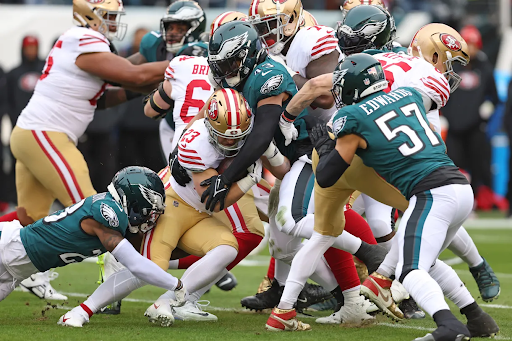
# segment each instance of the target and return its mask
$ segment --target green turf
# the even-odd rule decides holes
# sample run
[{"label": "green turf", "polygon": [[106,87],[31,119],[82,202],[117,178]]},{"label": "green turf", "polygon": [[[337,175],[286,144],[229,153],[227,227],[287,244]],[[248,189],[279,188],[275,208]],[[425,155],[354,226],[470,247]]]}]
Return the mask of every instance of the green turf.
[{"label": "green turf", "polygon": [[[435,326],[430,318],[420,321],[409,321],[397,324],[392,322],[382,315],[378,315],[378,324],[362,327],[330,326],[317,325],[311,317],[302,319],[312,324],[313,330],[305,333],[272,333],[264,331],[264,325],[268,315],[247,313],[241,309],[239,302],[242,297],[253,294],[266,271],[264,266],[253,267],[239,266],[233,270],[240,284],[231,292],[223,292],[215,287],[204,298],[210,300],[213,309],[206,309],[220,317],[218,323],[202,323],[177,321],[171,328],[163,328],[150,324],[143,315],[150,303],[123,301],[122,314],[117,316],[95,315],[90,323],[83,328],[74,329],[57,326],[56,321],[66,311],[62,309],[62,303],[54,302],[55,307],[27,293],[15,292],[1,303],[0,316],[0,340],[171,340],[283,340],[287,339],[306,340],[411,340],[426,333],[422,328],[431,328]],[[502,293],[500,298],[490,304],[505,306],[506,308],[484,307],[496,320],[502,329],[498,339],[512,339],[512,258],[512,230],[477,230],[471,229],[470,232],[481,252],[499,275],[502,286]],[[96,287],[97,270],[95,264],[83,263],[59,269],[60,277],[51,283],[61,292],[85,294],[91,293]],[[156,288],[145,287],[130,295],[131,299],[154,300],[164,291]],[[478,291],[465,263],[454,266],[474,296],[478,296]],[[64,307],[72,307],[84,300],[84,297],[70,297],[69,302],[64,303]],[[446,259],[454,257],[448,250],[441,257]],[[234,310],[221,312],[219,308],[229,308]],[[463,319],[454,307],[453,310],[459,318]],[[318,314],[318,316],[329,315],[327,311]]]}]

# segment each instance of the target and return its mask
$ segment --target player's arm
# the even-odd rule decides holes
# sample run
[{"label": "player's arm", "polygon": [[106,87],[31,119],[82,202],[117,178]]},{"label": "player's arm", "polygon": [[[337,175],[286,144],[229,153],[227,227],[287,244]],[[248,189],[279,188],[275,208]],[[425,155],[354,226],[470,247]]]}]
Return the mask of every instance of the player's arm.
[{"label": "player's arm", "polygon": [[104,226],[95,220],[90,218],[82,221],[81,227],[84,232],[90,235],[97,236],[104,247],[108,251],[134,275],[149,284],[170,290],[182,289],[182,285],[181,281],[160,268],[154,263],[137,252],[130,242],[123,237],[120,232]]},{"label": "player's arm", "polygon": [[84,53],[79,55],[74,63],[81,69],[98,77],[107,81],[118,83],[124,86],[133,86],[140,87],[153,84],[162,80],[165,70],[168,65],[168,61],[164,61],[151,63],[147,63],[142,65],[133,65],[126,59],[109,52],[96,52],[92,53]]},{"label": "player's arm", "polygon": [[335,184],[345,171],[349,167],[358,148],[366,149],[367,145],[365,140],[359,136],[354,134],[348,134],[338,138],[335,143],[329,136],[325,124],[319,124],[313,128],[310,137],[319,156],[319,160],[315,174],[318,185],[323,188],[329,187]]},{"label": "player's arm", "polygon": [[165,116],[169,111],[173,109],[174,101],[169,97],[172,92],[172,84],[168,81],[164,81],[149,95],[149,99],[146,103],[144,109],[144,114],[148,117],[156,119]]},{"label": "player's arm", "polygon": [[286,108],[286,113],[292,117],[296,117],[316,99],[320,96],[332,96],[331,92],[332,86],[332,78],[333,74],[332,73],[326,74],[310,79],[293,97],[288,104]]},{"label": "player's arm", "polygon": [[129,61],[134,65],[139,65],[147,63],[147,61],[145,57],[139,52],[137,52],[126,58]]},{"label": "player's arm", "polygon": [[[230,190],[227,194],[225,200],[225,207],[229,207],[235,203],[253,186],[257,183],[258,178],[253,178],[248,175],[248,176],[240,180],[233,185]],[[196,191],[201,197],[207,188],[202,185],[207,182],[217,175],[219,174],[215,169],[210,168],[202,172],[198,172],[192,173],[192,178]],[[223,206],[221,210],[221,204],[217,203],[213,209],[209,209],[212,211],[217,212],[221,211],[224,207]]]},{"label": "player's arm", "polygon": [[[294,76],[293,78],[299,90],[307,83],[307,81],[314,78],[324,74],[331,73],[335,69],[338,62],[339,53],[336,49],[332,52],[324,55],[310,62],[306,68],[306,78],[299,75]],[[329,92],[329,94],[319,95],[312,103],[312,105],[324,109],[330,109],[334,104],[334,99]]]},{"label": "player's arm", "polygon": [[112,87],[106,89],[102,96],[98,99],[97,104],[97,109],[104,109],[116,106],[130,100],[141,96],[141,93],[134,92],[129,90],[117,87]]},{"label": "player's arm", "polygon": [[285,174],[290,170],[291,166],[288,158],[282,155],[279,150],[276,146],[273,141],[272,141],[267,149],[261,158],[260,158],[262,162],[264,167],[272,173],[277,179],[282,180]]}]

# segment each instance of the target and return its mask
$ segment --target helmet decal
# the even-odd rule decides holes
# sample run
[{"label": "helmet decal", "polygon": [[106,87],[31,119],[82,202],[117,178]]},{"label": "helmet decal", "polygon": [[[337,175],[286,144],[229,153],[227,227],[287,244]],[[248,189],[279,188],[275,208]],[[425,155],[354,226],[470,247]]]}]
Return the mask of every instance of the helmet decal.
[{"label": "helmet decal", "polygon": [[347,69],[343,69],[338,71],[337,70],[333,72],[333,84],[337,84],[339,83],[342,87],[344,84],[344,77],[348,71],[348,67]]},{"label": "helmet decal", "polygon": [[154,206],[160,207],[163,206],[164,200],[164,199],[161,194],[144,186],[141,184],[139,184],[139,189],[144,198],[151,204]]},{"label": "helmet decal", "polygon": [[210,102],[208,110],[208,115],[211,120],[217,120],[218,116],[218,104],[216,99],[214,97]]},{"label": "helmet decal", "polygon": [[350,36],[361,36],[365,38],[370,38],[382,32],[385,28],[387,24],[386,20],[378,22],[368,23],[358,30],[354,32],[351,27],[347,25],[342,25],[339,30],[344,34]]},{"label": "helmet decal", "polygon": [[210,56],[212,60],[220,60],[228,58],[233,56],[238,49],[247,43],[248,37],[248,32],[244,32],[243,34],[233,37],[224,41],[221,46],[218,54]]},{"label": "helmet decal", "polygon": [[454,36],[445,33],[440,35],[440,38],[444,45],[453,51],[457,51],[461,50],[461,44]]},{"label": "helmet decal", "polygon": [[103,202],[100,206],[100,210],[101,214],[105,220],[109,223],[110,226],[114,227],[118,227],[119,225],[119,220],[116,213],[114,209],[108,205],[104,203]]},{"label": "helmet decal", "polygon": [[104,2],[106,0],[86,0],[88,3],[93,4],[99,4]]},{"label": "helmet decal", "polygon": [[260,90],[261,94],[267,94],[276,89],[280,86],[283,80],[283,74],[278,74],[268,79],[262,86]]}]

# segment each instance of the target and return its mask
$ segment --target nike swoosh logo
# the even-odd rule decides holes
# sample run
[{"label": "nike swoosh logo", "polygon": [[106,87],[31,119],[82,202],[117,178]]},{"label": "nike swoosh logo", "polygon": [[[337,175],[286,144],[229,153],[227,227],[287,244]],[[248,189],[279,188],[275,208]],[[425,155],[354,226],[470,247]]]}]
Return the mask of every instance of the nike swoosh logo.
[{"label": "nike swoosh logo", "polygon": [[161,305],[156,305],[155,303],[152,305],[156,308],[154,309],[158,309],[160,306]]},{"label": "nike swoosh logo", "polygon": [[307,303],[308,299],[307,301],[307,298],[303,299],[297,298],[297,301],[304,303]]},{"label": "nike swoosh logo", "polygon": [[218,286],[223,286],[232,282],[232,279],[231,278],[227,278],[226,280],[218,284]]},{"label": "nike swoosh logo", "polygon": [[261,76],[264,76],[272,71],[267,71],[265,72],[260,73],[263,75]]},{"label": "nike swoosh logo", "polygon": [[208,313],[200,313],[190,312],[190,313],[202,316],[206,316],[204,317],[208,316]]},{"label": "nike swoosh logo", "polygon": [[64,323],[71,318],[64,318],[64,316],[62,322]]},{"label": "nike swoosh logo", "polygon": [[376,287],[379,293],[382,297],[382,298],[385,302],[386,306],[390,306],[392,302],[391,301],[391,296],[390,294],[386,294],[385,291],[382,290],[381,287],[373,278],[369,277],[368,277],[370,280]]}]

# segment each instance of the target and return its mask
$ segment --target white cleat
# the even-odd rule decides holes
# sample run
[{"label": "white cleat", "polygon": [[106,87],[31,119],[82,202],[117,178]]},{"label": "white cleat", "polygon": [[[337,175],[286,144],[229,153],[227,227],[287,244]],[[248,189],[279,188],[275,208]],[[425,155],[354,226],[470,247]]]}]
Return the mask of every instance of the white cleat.
[{"label": "white cleat", "polygon": [[74,311],[74,310],[78,308],[74,308],[74,309],[61,316],[57,324],[62,326],[77,327],[83,327],[83,325],[89,322],[88,316],[86,317],[79,313]]},{"label": "white cleat", "polygon": [[394,279],[390,288],[393,299],[397,304],[411,297],[405,288],[399,281],[395,280]]},{"label": "white cleat", "polygon": [[144,314],[144,316],[148,317],[149,322],[160,325],[163,327],[168,327],[174,324],[175,318],[174,318],[172,309],[168,301],[164,302],[160,301],[157,301],[148,308]]},{"label": "white cleat", "polygon": [[316,319],[316,323],[323,324],[339,324],[344,323],[361,324],[367,321],[373,320],[376,318],[368,314],[367,312],[370,308],[372,304],[370,301],[366,300],[363,296],[359,296],[357,299],[344,305],[340,309],[329,316]]},{"label": "white cleat", "polygon": [[[183,306],[179,307],[172,307],[175,320],[194,321],[216,322],[218,320],[217,316],[209,313],[202,310],[202,307],[206,307],[211,302],[202,300],[204,301],[197,301],[193,302],[188,300]],[[208,303],[201,303],[206,302]]]},{"label": "white cleat", "polygon": [[42,299],[55,300],[68,300],[68,297],[59,293],[51,286],[50,281],[58,277],[58,273],[51,271],[47,271],[43,273],[37,273],[24,280],[19,285],[24,289],[32,293],[38,297]]}]

